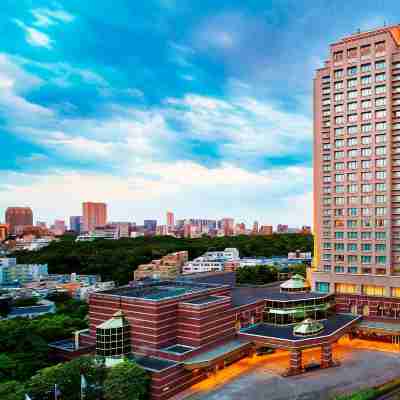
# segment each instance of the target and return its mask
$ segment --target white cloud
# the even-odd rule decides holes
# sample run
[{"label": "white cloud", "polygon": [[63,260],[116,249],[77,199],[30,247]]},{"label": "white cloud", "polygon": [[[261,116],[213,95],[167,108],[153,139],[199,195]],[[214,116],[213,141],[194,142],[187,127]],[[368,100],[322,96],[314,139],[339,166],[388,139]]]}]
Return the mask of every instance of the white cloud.
[{"label": "white cloud", "polygon": [[40,27],[46,27],[60,23],[60,22],[69,23],[73,21],[75,17],[71,14],[61,9],[56,10],[52,10],[47,8],[40,8],[31,10],[31,12],[35,19],[34,25]]},{"label": "white cloud", "polygon": [[82,200],[106,201],[109,205],[110,219],[133,220],[139,223],[146,217],[157,216],[162,222],[164,209],[174,208],[178,217],[215,217],[231,216],[240,221],[244,220],[250,224],[255,218],[262,223],[300,225],[310,223],[312,204],[308,184],[311,174],[311,168],[284,168],[277,170],[256,172],[249,172],[230,164],[225,164],[215,168],[207,168],[196,163],[179,161],[174,163],[147,163],[136,169],[128,170],[126,175],[122,177],[99,173],[86,173],[71,171],[53,171],[45,175],[29,175],[17,173],[0,174],[0,182],[8,182],[0,186],[0,209],[5,208],[10,204],[20,204],[21,200],[28,198],[37,219],[53,219],[79,213]]},{"label": "white cloud", "polygon": [[52,49],[53,40],[46,34],[38,30],[27,25],[20,20],[16,19],[14,21],[25,33],[25,37],[27,42],[33,46],[38,47],[44,47],[48,49]]}]

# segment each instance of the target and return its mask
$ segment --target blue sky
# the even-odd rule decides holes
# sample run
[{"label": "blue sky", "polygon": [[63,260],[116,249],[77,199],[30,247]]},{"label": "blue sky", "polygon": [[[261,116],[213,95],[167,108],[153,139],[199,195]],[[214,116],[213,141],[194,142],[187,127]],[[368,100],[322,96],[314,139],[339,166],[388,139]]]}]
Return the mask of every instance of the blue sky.
[{"label": "blue sky", "polygon": [[0,5],[0,142],[3,155],[0,159],[0,216],[9,205],[31,205],[36,219],[49,221],[79,214],[81,201],[107,201],[111,220],[141,221],[149,217],[164,219],[165,209],[173,209],[178,217],[218,217],[231,216],[249,223],[255,219],[265,223],[311,224],[312,198],[312,74],[327,56],[328,44],[359,29],[365,30],[400,21],[400,10],[396,1],[359,1],[223,0],[148,0],[136,3],[129,0],[97,1],[95,6],[88,1],[1,0]]}]

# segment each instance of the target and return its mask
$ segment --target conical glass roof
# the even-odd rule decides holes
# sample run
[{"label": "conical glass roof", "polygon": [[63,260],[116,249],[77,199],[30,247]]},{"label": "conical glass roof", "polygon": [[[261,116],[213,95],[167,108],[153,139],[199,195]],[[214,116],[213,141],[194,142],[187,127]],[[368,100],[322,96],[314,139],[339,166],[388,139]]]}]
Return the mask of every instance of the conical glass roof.
[{"label": "conical glass roof", "polygon": [[101,324],[97,326],[97,328],[102,329],[107,329],[120,328],[128,325],[128,323],[125,319],[125,317],[122,311],[120,310],[113,315],[113,317],[108,320],[105,321]]},{"label": "conical glass roof", "polygon": [[324,329],[324,325],[320,322],[309,318],[303,321],[294,327],[293,332],[294,335],[301,336],[308,336],[316,334],[320,332]]},{"label": "conical glass roof", "polygon": [[280,287],[282,289],[300,290],[301,289],[307,290],[309,288],[309,284],[308,283],[302,275],[297,274],[293,276],[288,280],[281,284]]}]

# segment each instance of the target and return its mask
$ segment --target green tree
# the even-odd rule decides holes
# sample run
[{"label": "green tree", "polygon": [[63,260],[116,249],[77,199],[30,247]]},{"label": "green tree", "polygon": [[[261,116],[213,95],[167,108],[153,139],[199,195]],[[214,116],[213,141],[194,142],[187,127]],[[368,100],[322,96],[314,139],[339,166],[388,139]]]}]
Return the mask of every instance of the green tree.
[{"label": "green tree", "polygon": [[105,400],[142,400],[148,398],[149,384],[149,377],[145,371],[135,363],[129,361],[125,361],[111,368],[107,375],[103,388]]},{"label": "green tree", "polygon": [[1,353],[0,356],[0,382],[3,382],[9,380],[15,379],[15,377],[16,361],[11,357],[5,353]]},{"label": "green tree", "polygon": [[0,383],[0,399],[3,400],[24,400],[25,394],[25,390],[24,385],[16,381],[6,381],[8,382]]}]

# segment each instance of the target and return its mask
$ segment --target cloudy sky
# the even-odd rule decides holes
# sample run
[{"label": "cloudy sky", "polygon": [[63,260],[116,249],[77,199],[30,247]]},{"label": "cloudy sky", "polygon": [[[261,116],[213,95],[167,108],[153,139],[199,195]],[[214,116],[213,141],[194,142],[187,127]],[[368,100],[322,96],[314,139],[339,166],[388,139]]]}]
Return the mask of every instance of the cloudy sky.
[{"label": "cloudy sky", "polygon": [[311,224],[312,162],[312,78],[314,69],[320,66],[327,55],[329,43],[350,33],[400,21],[399,1],[273,0],[144,0],[104,0],[90,1],[0,0],[0,148],[0,221],[7,206],[32,206],[36,219],[49,221],[80,214],[82,200],[108,202],[110,220],[127,220],[141,223],[143,218],[156,217],[163,221],[166,209],[174,210],[177,217],[220,217],[231,216],[249,223],[256,219],[263,223]]}]

